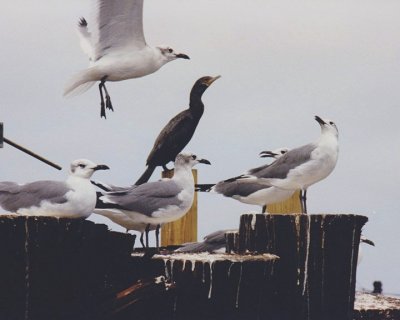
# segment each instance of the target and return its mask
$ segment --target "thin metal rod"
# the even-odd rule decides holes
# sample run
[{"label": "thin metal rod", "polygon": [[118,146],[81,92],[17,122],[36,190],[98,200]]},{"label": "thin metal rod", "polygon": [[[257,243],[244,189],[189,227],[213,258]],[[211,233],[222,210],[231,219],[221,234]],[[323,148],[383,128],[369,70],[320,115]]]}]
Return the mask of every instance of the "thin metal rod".
[{"label": "thin metal rod", "polygon": [[33,152],[23,147],[8,139],[4,137],[3,138],[5,143],[7,143],[12,146],[16,148],[41,161],[57,169],[58,170],[62,170],[62,167],[61,167]]}]

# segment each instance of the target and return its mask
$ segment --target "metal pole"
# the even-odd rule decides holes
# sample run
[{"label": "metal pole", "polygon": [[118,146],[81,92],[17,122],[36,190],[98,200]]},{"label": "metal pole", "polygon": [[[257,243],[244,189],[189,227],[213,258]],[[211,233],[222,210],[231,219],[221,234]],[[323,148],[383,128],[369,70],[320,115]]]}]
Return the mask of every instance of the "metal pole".
[{"label": "metal pole", "polygon": [[55,168],[58,170],[62,170],[62,167],[50,161],[31,151],[23,147],[8,139],[4,137],[3,138],[4,142],[18,149],[23,152],[24,152],[33,157]]}]

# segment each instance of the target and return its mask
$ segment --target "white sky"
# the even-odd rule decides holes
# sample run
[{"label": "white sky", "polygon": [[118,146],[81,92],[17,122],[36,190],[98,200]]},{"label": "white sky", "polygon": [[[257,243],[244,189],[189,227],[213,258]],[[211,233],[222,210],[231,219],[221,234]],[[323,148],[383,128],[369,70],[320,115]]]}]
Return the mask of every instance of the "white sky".
[{"label": "white sky", "polygon": [[[232,0],[174,0],[145,2],[145,36],[150,45],[166,44],[189,55],[192,59],[172,62],[151,76],[108,85],[115,109],[106,121],[99,119],[99,99],[97,86],[80,96],[69,99],[62,98],[63,86],[70,76],[87,65],[86,56],[81,52],[74,29],[80,16],[89,16],[90,2],[80,0],[15,0],[3,3],[0,24],[2,48],[0,83],[1,88],[0,119],[5,125],[5,136],[62,165],[64,170],[59,172],[6,145],[0,152],[0,179],[24,182],[42,179],[64,180],[71,159],[85,158],[110,165],[111,171],[95,173],[97,179],[120,185],[130,185],[143,171],[146,158],[158,133],[172,116],[187,107],[189,92],[195,80],[204,75],[223,75],[204,95],[205,112],[197,130],[187,149],[211,161],[213,166],[199,166],[200,182],[215,182],[241,173],[247,169],[264,163],[258,156],[259,151],[285,146],[292,148],[310,142],[319,136],[319,127],[312,117],[318,115],[335,120],[340,132],[340,152],[338,165],[332,175],[308,190],[308,205],[310,213],[350,213],[367,215],[370,219],[363,233],[377,244],[375,248],[365,247],[363,262],[359,267],[358,287],[370,288],[373,280],[382,280],[386,292],[400,292],[399,258],[397,243],[400,202],[399,186],[400,174],[399,84],[400,80],[399,1],[357,0],[344,1]],[[237,227],[240,214],[259,209],[217,195],[201,194],[199,200],[199,236],[218,229]]]}]

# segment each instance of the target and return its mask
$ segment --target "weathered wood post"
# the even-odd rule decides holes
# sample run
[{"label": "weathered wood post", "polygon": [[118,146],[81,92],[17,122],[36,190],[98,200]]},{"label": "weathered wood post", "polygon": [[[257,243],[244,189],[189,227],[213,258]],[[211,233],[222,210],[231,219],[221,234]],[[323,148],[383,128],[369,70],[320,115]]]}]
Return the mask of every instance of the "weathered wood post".
[{"label": "weathered wood post", "polygon": [[300,194],[300,190],[297,190],[290,198],[282,202],[268,205],[267,208],[267,212],[271,214],[284,214],[301,213],[302,209],[301,210]]},{"label": "weathered wood post", "polygon": [[[174,289],[172,297],[163,298],[161,302],[163,308],[158,307],[158,302],[153,300],[149,309],[151,314],[147,319],[158,320],[166,320],[170,319],[179,320],[220,320],[224,319],[235,320],[245,320],[260,319],[259,315],[268,314],[268,310],[272,308],[274,293],[276,289],[272,284],[277,262],[279,258],[271,254],[250,255],[213,254],[205,253],[196,254],[180,253],[170,254],[156,255],[151,259],[151,263],[146,268],[150,277],[163,273],[170,283],[174,283]],[[128,313],[126,319],[132,319],[138,314]],[[274,319],[268,317],[262,319]]]},{"label": "weathered wood post", "polygon": [[8,319],[41,320],[45,319],[60,320],[74,319],[78,320],[99,319],[110,305],[109,301],[116,293],[137,280],[137,274],[132,272],[131,255],[134,242],[134,236],[128,234],[112,232],[105,226],[81,219],[60,219],[52,217],[43,217],[8,215],[0,215],[0,319]]},{"label": "weathered wood post", "polygon": [[[197,242],[197,224],[198,220],[197,207],[197,192],[195,192],[192,206],[186,214],[182,218],[178,220],[164,225],[161,230],[161,246],[175,245],[179,245],[183,243],[190,242]],[[173,170],[168,171],[162,171],[162,178],[169,178],[173,176]],[[197,184],[197,170],[193,169],[192,171],[194,179],[194,183]]]},{"label": "weathered wood post", "polygon": [[368,221],[367,217],[356,215],[331,215],[322,214],[318,215],[242,215],[240,224],[238,246],[231,249],[241,252],[273,253],[280,257],[279,263],[276,269],[276,280],[278,284],[273,311],[276,316],[272,319],[287,320],[352,320],[353,316],[358,249],[362,226]]}]

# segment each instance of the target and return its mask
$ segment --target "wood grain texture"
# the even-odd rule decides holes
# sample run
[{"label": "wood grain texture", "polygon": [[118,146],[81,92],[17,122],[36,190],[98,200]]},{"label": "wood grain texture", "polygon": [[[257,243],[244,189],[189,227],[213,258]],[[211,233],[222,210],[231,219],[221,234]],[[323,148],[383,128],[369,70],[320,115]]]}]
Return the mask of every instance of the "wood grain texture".
[{"label": "wood grain texture", "polygon": [[[195,192],[192,206],[187,213],[180,219],[170,223],[164,225],[161,230],[161,246],[175,245],[179,245],[183,243],[190,242],[197,242],[197,226],[198,222],[197,203],[197,192]],[[173,176],[173,169],[168,171],[162,171],[162,178],[169,178]],[[197,184],[197,170],[193,169],[192,171],[194,179],[194,183]]]},{"label": "wood grain texture", "polygon": [[300,213],[302,212],[301,208],[301,204],[299,196],[300,196],[300,190],[297,190],[292,196],[292,197],[280,203],[272,204],[267,206],[267,212],[273,214],[291,214]]}]

